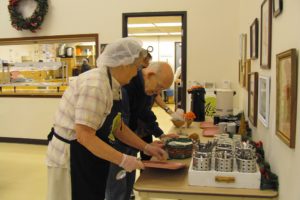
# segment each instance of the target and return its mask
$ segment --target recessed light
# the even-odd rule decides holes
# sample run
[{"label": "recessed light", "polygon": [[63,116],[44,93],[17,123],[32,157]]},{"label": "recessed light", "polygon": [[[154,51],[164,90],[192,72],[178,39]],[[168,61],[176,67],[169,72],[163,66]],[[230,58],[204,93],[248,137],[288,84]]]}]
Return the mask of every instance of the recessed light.
[{"label": "recessed light", "polygon": [[183,24],[180,22],[175,22],[171,23],[154,23],[155,26],[160,27],[173,27],[180,26]]},{"label": "recessed light", "polygon": [[126,25],[129,27],[127,28],[135,28],[150,27],[155,27],[154,24],[150,23],[146,23],[148,24],[130,24]]}]

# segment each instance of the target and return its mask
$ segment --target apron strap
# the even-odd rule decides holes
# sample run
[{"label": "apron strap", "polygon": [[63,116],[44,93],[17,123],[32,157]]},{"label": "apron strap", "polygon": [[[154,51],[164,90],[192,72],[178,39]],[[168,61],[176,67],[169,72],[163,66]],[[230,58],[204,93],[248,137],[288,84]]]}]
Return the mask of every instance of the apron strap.
[{"label": "apron strap", "polygon": [[71,141],[66,139],[59,135],[55,132],[53,127],[52,126],[50,133],[48,135],[48,142],[50,142],[52,140],[53,136],[54,136],[61,141],[69,144],[71,143]]},{"label": "apron strap", "polygon": [[107,68],[107,74],[109,79],[109,83],[111,87],[112,90],[112,78],[109,68]]}]

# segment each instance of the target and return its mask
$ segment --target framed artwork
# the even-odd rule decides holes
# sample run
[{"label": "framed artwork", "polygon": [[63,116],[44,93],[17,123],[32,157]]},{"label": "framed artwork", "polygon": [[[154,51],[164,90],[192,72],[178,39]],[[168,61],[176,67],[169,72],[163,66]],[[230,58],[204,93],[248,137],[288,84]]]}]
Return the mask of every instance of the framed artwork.
[{"label": "framed artwork", "polygon": [[242,87],[243,85],[243,81],[244,77],[243,76],[244,74],[242,65],[242,61],[240,59],[238,63],[239,71],[239,82]]},{"label": "framed artwork", "polygon": [[244,81],[245,79],[244,83],[244,86],[247,90],[248,88],[248,74],[251,73],[251,59],[247,59],[244,65],[245,66],[244,69],[245,73],[244,74]]},{"label": "framed artwork", "polygon": [[283,7],[283,0],[273,0],[273,16],[276,17],[281,14]]},{"label": "framed artwork", "polygon": [[259,119],[265,127],[268,127],[269,125],[269,113],[270,95],[270,77],[264,76],[259,76],[258,96],[258,117]]},{"label": "framed artwork", "polygon": [[253,59],[253,60],[258,58],[258,20],[257,17],[251,25],[250,28],[250,58]]},{"label": "framed artwork", "polygon": [[276,117],[276,133],[281,140],[285,143],[291,148],[295,147],[296,128],[297,106],[297,77],[298,71],[297,56],[296,49],[291,49],[276,55]]},{"label": "framed artwork", "polygon": [[243,64],[246,60],[247,52],[247,34],[244,34],[244,33],[240,35],[240,58],[242,61]]},{"label": "framed artwork", "polygon": [[248,74],[248,112],[248,116],[249,120],[252,124],[252,125],[256,127],[257,125],[257,111],[258,93],[258,72],[253,72]]},{"label": "framed artwork", "polygon": [[264,0],[261,6],[261,36],[260,55],[260,62],[261,68],[268,69],[272,68],[271,67],[271,40],[272,32],[271,34],[272,26],[272,0]]}]

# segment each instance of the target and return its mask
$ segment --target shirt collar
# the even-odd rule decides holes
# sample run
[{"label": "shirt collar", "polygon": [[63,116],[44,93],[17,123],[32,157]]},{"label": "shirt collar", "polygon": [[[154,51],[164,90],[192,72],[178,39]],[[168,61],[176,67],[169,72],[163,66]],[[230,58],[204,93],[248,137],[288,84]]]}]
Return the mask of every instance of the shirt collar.
[{"label": "shirt collar", "polygon": [[[121,86],[119,82],[112,76],[111,75],[112,85],[112,90],[113,96],[113,100],[120,100],[122,99]],[[107,67],[104,66],[100,68],[101,71],[106,73],[107,75]],[[109,87],[111,87],[110,85]]]}]

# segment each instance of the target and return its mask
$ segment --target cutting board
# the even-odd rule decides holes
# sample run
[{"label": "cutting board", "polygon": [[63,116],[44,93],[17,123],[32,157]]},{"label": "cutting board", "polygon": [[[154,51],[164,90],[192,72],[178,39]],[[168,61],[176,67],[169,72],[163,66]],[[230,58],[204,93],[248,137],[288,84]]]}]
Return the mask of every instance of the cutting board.
[{"label": "cutting board", "polygon": [[175,170],[180,169],[186,167],[186,165],[182,163],[178,162],[174,162],[160,161],[142,161],[145,167],[148,168],[158,168],[162,169]]}]

